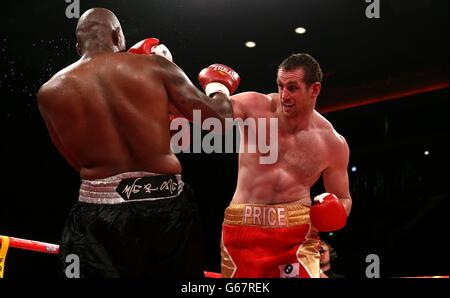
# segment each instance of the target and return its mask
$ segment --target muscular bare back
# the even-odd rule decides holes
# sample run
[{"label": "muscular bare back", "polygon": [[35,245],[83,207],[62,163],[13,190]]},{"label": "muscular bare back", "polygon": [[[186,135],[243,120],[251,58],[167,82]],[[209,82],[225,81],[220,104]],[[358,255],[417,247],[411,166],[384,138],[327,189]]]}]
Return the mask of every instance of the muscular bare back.
[{"label": "muscular bare back", "polygon": [[[279,100],[263,94],[251,92],[232,97],[234,110],[241,114],[236,116],[255,118],[278,118],[278,160],[273,164],[260,164],[259,159],[260,153],[241,153],[239,159],[239,170],[237,187],[231,204],[244,203],[275,204],[282,203],[292,203],[311,204],[310,191],[313,184],[323,175],[328,189],[340,194],[346,191],[335,188],[335,183],[328,179],[329,174],[333,174],[336,170],[341,172],[346,170],[346,164],[348,160],[348,147],[343,137],[338,134],[327,120],[315,111],[307,128],[299,131],[291,131],[279,116],[280,110]],[[248,142],[247,134],[243,141]]]},{"label": "muscular bare back", "polygon": [[162,173],[179,173],[182,168],[170,149],[169,142],[168,97],[161,74],[161,67],[158,63],[159,57],[153,58],[124,53],[106,53],[91,59],[80,60],[61,71],[42,87],[39,93],[39,107],[47,125],[54,143],[69,162],[79,170],[82,179],[97,179],[129,171],[144,171]]}]

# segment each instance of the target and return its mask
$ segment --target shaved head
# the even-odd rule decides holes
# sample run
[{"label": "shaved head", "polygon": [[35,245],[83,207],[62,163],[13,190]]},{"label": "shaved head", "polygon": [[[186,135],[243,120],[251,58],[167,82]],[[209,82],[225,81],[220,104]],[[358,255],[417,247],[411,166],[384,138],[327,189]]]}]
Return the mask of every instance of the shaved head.
[{"label": "shaved head", "polygon": [[99,52],[110,51],[117,52],[125,50],[125,41],[119,20],[117,18],[110,10],[103,8],[93,8],[88,10],[82,15],[78,21],[76,29],[77,45],[77,49],[80,55],[83,55],[87,52]]}]

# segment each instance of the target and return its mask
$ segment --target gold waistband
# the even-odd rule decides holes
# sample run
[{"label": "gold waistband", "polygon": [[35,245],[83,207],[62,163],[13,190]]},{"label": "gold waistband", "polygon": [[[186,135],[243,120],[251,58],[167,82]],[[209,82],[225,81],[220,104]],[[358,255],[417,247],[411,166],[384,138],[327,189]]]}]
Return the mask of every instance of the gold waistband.
[{"label": "gold waistband", "polygon": [[231,204],[225,211],[224,220],[224,224],[233,225],[240,225],[261,227],[268,228],[275,228],[290,227],[303,224],[310,224],[310,218],[309,214],[310,210],[310,206],[298,204],[296,205],[279,204],[275,205],[253,204]]}]

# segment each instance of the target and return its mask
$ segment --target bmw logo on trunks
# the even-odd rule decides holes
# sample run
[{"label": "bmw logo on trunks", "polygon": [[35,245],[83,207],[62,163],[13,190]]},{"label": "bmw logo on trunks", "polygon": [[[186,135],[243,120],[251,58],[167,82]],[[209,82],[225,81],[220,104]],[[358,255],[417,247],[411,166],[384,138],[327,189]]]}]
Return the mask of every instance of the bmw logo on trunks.
[{"label": "bmw logo on trunks", "polygon": [[286,274],[290,274],[293,270],[293,266],[291,264],[287,264],[286,266],[285,264],[284,271]]},{"label": "bmw logo on trunks", "polygon": [[283,278],[295,278],[299,277],[299,273],[300,265],[299,263],[290,263],[292,264],[288,264],[280,265],[279,267],[280,273],[280,277]]}]

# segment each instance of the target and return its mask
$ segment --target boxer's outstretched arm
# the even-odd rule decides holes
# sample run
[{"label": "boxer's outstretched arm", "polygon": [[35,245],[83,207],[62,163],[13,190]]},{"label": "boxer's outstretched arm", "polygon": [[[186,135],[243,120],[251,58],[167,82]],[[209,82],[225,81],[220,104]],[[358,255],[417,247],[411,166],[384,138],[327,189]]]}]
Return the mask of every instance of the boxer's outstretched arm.
[{"label": "boxer's outstretched arm", "polygon": [[245,119],[247,118],[247,114],[246,112],[248,103],[251,99],[251,95],[249,92],[246,92],[242,93],[236,94],[230,97],[233,108],[233,118],[236,119],[236,118]]},{"label": "boxer's outstretched arm", "polygon": [[184,72],[178,66],[164,58],[157,56],[152,56],[158,62],[161,67],[162,78],[169,97],[170,103],[174,105],[176,109],[184,115],[187,119],[192,119],[193,110],[201,110],[203,119],[213,117],[220,119],[223,122],[225,118],[232,118],[232,107],[228,96],[221,93],[216,93],[211,97],[207,96],[196,87],[192,83]]},{"label": "boxer's outstretched arm", "polygon": [[245,119],[249,117],[249,111],[261,110],[262,111],[267,111],[267,102],[271,101],[267,95],[260,93],[252,91],[247,91],[249,92],[244,92],[234,95],[230,97],[233,108],[233,116],[235,119],[238,118]]},{"label": "boxer's outstretched arm", "polygon": [[326,192],[332,193],[336,195],[344,206],[347,216],[348,216],[351,210],[352,201],[349,189],[349,182],[347,169],[349,161],[349,148],[347,143],[343,137],[339,136],[340,141],[333,145],[331,149],[332,155],[330,165],[322,174],[323,180],[324,185]]}]

